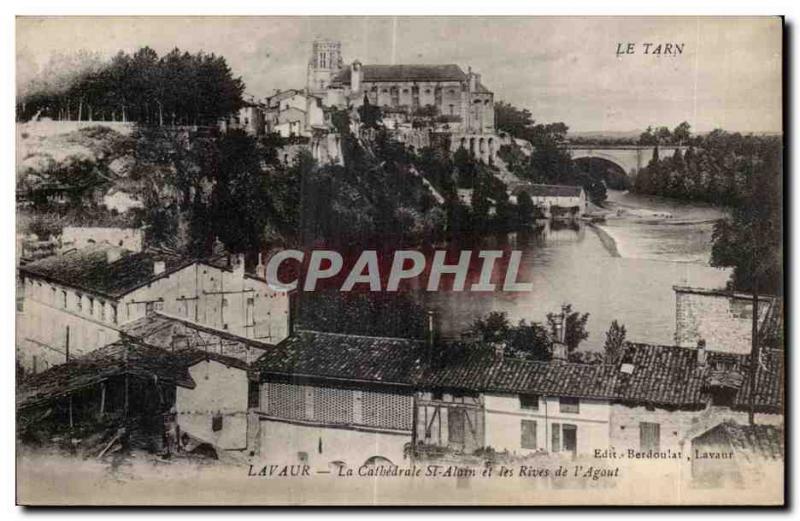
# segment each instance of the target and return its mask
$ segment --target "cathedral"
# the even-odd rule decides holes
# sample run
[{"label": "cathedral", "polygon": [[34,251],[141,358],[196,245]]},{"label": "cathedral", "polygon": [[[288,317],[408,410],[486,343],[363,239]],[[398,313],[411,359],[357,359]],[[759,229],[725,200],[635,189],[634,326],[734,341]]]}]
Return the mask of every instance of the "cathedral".
[{"label": "cathedral", "polygon": [[452,138],[455,147],[464,146],[478,156],[491,158],[496,152],[496,148],[493,93],[482,84],[481,76],[470,69],[465,73],[457,64],[415,65],[368,65],[357,60],[344,66],[340,42],[328,40],[315,40],[312,46],[312,55],[308,65],[307,90],[310,94],[321,99],[324,107],[359,107],[366,97],[369,103],[381,107],[384,117],[410,124],[414,119],[425,117],[445,126]]}]

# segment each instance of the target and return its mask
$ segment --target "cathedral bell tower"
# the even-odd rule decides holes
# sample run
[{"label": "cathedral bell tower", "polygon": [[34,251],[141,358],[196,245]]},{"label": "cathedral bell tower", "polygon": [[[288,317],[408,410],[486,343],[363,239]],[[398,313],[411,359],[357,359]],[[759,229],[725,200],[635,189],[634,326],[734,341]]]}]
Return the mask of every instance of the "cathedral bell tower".
[{"label": "cathedral bell tower", "polygon": [[312,45],[312,53],[309,61],[307,77],[307,89],[310,94],[322,97],[324,97],[328,86],[337,73],[342,69],[343,63],[341,53],[341,42],[324,39],[315,39]]}]

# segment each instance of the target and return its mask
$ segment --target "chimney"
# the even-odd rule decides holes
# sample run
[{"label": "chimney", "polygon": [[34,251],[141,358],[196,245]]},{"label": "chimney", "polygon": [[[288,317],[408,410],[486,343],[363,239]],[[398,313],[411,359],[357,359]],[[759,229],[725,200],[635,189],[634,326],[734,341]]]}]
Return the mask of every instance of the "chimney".
[{"label": "chimney", "polygon": [[164,273],[166,267],[165,262],[166,261],[160,260],[155,260],[153,266],[153,274],[155,275],[159,275],[163,273]]},{"label": "chimney", "polygon": [[351,92],[356,93],[360,92],[362,77],[363,74],[362,69],[362,64],[357,60],[352,63],[351,69]]},{"label": "chimney", "polygon": [[477,89],[477,85],[476,81],[477,77],[472,71],[471,67],[472,66],[468,67],[468,74],[469,88],[470,92],[475,92]]},{"label": "chimney", "polygon": [[502,360],[505,354],[506,342],[504,341],[493,342],[494,352],[494,356],[496,360]]},{"label": "chimney", "polygon": [[256,267],[256,276],[266,279],[266,266],[264,262],[264,254],[260,252],[258,256],[258,263]]},{"label": "chimney", "polygon": [[427,313],[428,318],[427,329],[427,334],[425,356],[425,364],[429,367],[432,362],[432,358],[434,347],[436,334],[435,317],[434,311],[430,310]]},{"label": "chimney", "polygon": [[245,255],[240,253],[235,255],[232,260],[233,260],[232,267],[233,273],[243,279],[245,275]]},{"label": "chimney", "polygon": [[106,260],[108,264],[110,264],[120,259],[121,257],[121,250],[117,248],[107,248],[106,251]]},{"label": "chimney", "polygon": [[706,347],[706,341],[703,339],[699,339],[697,343],[697,349],[696,353],[697,361],[698,366],[704,367],[706,364],[706,358],[707,354]]},{"label": "chimney", "polygon": [[558,362],[564,362],[568,360],[567,351],[567,346],[562,342],[557,340],[552,343],[552,360]]}]

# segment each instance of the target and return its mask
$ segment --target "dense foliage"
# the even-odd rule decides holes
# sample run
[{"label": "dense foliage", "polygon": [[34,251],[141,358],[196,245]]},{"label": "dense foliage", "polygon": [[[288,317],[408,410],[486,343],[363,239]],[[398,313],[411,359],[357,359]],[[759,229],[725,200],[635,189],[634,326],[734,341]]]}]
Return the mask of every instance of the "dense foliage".
[{"label": "dense foliage", "polygon": [[731,208],[730,217],[717,223],[714,229],[711,263],[715,266],[734,268],[730,286],[732,290],[751,291],[757,278],[760,291],[776,294],[782,293],[782,141],[779,137],[744,135],[716,130],[707,135],[691,137],[685,155],[678,150],[674,156],[661,158],[657,153],[651,162],[635,177],[634,190],[639,193],[651,194],[692,201],[702,201]]},{"label": "dense foliage", "polygon": [[[558,336],[555,323],[560,323],[560,318],[554,313],[547,313],[546,324],[521,320],[515,326],[509,322],[506,313],[496,311],[474,320],[467,333],[481,344],[487,344],[503,351],[504,356],[529,360],[547,361],[551,359],[554,341]],[[567,346],[570,360],[580,362],[588,362],[587,358],[593,358],[579,355],[577,349],[580,343],[589,336],[586,330],[589,314],[572,311],[571,305],[565,305],[562,310],[564,317],[564,342]]]},{"label": "dense foliage", "polygon": [[615,187],[626,182],[624,176],[609,178],[609,174],[605,171],[595,173],[585,171],[578,166],[564,147],[568,128],[564,123],[536,124],[528,109],[518,109],[507,103],[499,102],[495,105],[496,128],[516,138],[529,141],[534,148],[529,158],[523,157],[513,146],[501,148],[501,157],[507,164],[512,173],[523,179],[536,183],[582,186],[593,203],[601,204],[606,198],[606,182],[612,181]]},{"label": "dense foliage", "polygon": [[131,55],[121,51],[109,62],[84,59],[77,71],[69,71],[44,69],[43,78],[32,81],[17,104],[17,119],[28,120],[35,116],[64,120],[100,120],[129,121],[143,124],[198,125],[215,124],[217,120],[238,110],[242,104],[244,85],[240,78],[235,78],[223,57],[201,52],[193,54],[175,49],[161,57],[151,48],[145,46]]}]

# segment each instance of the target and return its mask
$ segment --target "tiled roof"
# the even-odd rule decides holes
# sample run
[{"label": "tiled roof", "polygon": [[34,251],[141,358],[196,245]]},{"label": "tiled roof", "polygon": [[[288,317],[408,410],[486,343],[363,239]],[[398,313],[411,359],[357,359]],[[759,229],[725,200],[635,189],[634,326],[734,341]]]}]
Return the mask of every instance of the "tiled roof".
[{"label": "tiled roof", "polygon": [[237,359],[248,364],[254,361],[267,349],[275,348],[271,344],[235,335],[228,332],[199,324],[183,319],[156,312],[121,326],[122,333],[149,345],[166,349],[191,349],[218,354]]},{"label": "tiled roof", "polygon": [[248,366],[237,359],[217,354],[190,349],[179,350],[174,352],[148,345],[129,339],[123,339],[95,350],[87,354],[28,377],[23,380],[17,391],[17,407],[22,408],[31,406],[67,395],[77,390],[101,383],[109,378],[126,375],[144,379],[169,383],[192,389],[196,385],[188,372],[188,368],[203,360],[215,360],[227,366],[247,370]]},{"label": "tiled roof", "polygon": [[587,398],[614,398],[615,370],[613,366],[602,364],[587,364],[531,361],[509,358],[496,358],[490,355],[475,354],[459,363],[450,363],[427,374],[424,383],[433,387],[458,388],[476,391],[543,394]]},{"label": "tiled roof", "polygon": [[[149,282],[190,264],[192,261],[174,254],[153,250],[135,253],[114,246],[104,245],[98,245],[87,248],[70,251],[62,255],[54,255],[19,267],[21,273],[44,278],[68,286],[93,292],[113,298],[118,298]],[[165,261],[165,271],[158,275],[153,274],[155,261]],[[120,255],[117,259],[109,262],[108,253]]]},{"label": "tiled roof", "polygon": [[[741,355],[708,351],[705,366],[697,364],[697,351],[693,348],[629,343],[620,363],[628,363],[634,367],[630,374],[618,372],[615,393],[618,400],[674,406],[698,407],[707,403],[709,396],[706,387],[707,377],[721,365],[727,366],[727,370],[746,376],[734,399],[734,408],[745,409],[749,407],[749,355]],[[781,408],[783,403],[783,351],[763,348],[756,374],[757,381],[755,403],[758,410],[773,410]]]},{"label": "tiled roof", "polygon": [[[370,82],[437,81],[466,81],[466,75],[457,64],[446,64],[442,65],[362,65],[362,82]],[[348,66],[338,73],[332,83],[350,84],[351,78],[351,68]]]},{"label": "tiled roof", "polygon": [[351,380],[410,385],[420,377],[422,365],[421,356],[422,343],[411,339],[348,335],[311,331],[298,331],[272,349],[267,350],[254,364],[254,368],[262,372],[262,377],[266,374],[275,374]]},{"label": "tiled roof", "polygon": [[186,370],[186,364],[175,364],[175,359],[169,352],[128,341],[119,341],[92,351],[86,355],[25,378],[17,391],[17,406],[23,407],[68,394],[78,389],[87,387],[104,381],[111,377],[127,374],[140,377],[149,378],[156,376],[162,381],[167,381],[188,387],[194,387],[194,383]]},{"label": "tiled roof", "polygon": [[479,82],[478,81],[476,91],[478,93],[482,93],[487,94],[492,92],[481,83]]},{"label": "tiled roof", "polygon": [[[696,351],[688,348],[629,343],[618,364],[591,364],[568,362],[542,362],[496,357],[481,349],[446,363],[434,363],[431,368],[424,370],[425,348],[424,342],[402,339],[302,331],[288,338],[273,349],[268,349],[253,366],[263,374],[274,373],[312,377],[395,383],[437,388],[463,389],[478,392],[526,393],[601,399],[671,407],[695,408],[704,406],[710,399],[707,377],[719,369],[718,362],[725,362],[733,373],[748,375],[749,357],[708,351],[706,365],[698,366]],[[783,404],[783,357],[781,351],[765,349],[757,373],[756,409],[765,412],[780,412]],[[733,407],[741,410],[749,408],[749,378],[745,378],[734,399]],[[622,371],[622,364],[630,364],[633,369],[628,372]]]},{"label": "tiled roof", "polygon": [[736,457],[752,462],[756,462],[760,460],[773,460],[784,459],[784,443],[783,428],[771,425],[742,425],[729,421],[719,424],[693,439],[693,445],[702,446],[706,444],[727,443],[736,453]]},{"label": "tiled roof", "polygon": [[511,188],[513,193],[518,196],[522,191],[526,192],[533,197],[579,197],[582,190],[581,186],[561,185],[533,184],[528,183],[521,183]]}]

